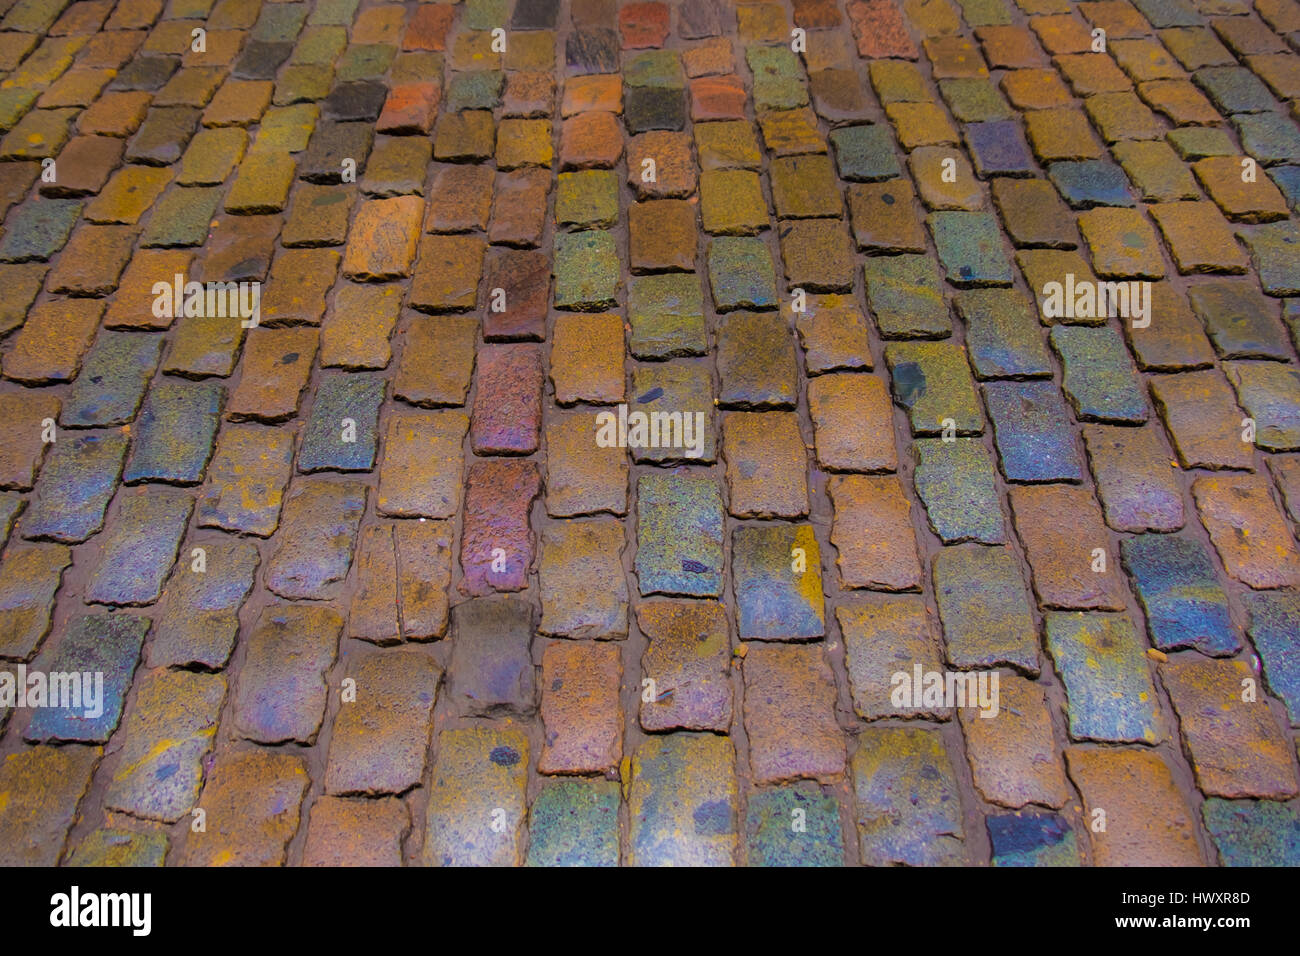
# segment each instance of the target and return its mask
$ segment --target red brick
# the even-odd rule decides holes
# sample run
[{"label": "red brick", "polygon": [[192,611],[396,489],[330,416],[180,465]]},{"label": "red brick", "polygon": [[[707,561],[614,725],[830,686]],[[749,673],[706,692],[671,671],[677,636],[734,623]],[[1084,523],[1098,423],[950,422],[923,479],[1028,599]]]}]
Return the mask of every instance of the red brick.
[{"label": "red brick", "polygon": [[535,462],[519,460],[483,460],[472,463],[467,470],[463,525],[460,558],[464,576],[459,586],[463,593],[479,596],[498,591],[518,591],[526,588],[534,554],[534,541],[529,522],[529,514],[533,500],[540,494],[540,476]]},{"label": "red brick", "polygon": [[531,343],[485,344],[478,353],[477,386],[472,415],[471,441],[474,452],[481,455],[501,455],[528,454],[538,449],[540,427],[543,374],[540,347]]}]

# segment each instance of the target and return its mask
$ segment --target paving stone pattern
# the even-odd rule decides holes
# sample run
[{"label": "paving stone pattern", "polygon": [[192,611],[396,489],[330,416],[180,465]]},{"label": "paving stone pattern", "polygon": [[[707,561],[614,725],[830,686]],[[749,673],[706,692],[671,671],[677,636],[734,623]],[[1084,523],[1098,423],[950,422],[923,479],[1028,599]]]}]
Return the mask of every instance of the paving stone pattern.
[{"label": "paving stone pattern", "polygon": [[[0,698],[0,865],[1019,865],[1300,864],[1300,223],[1300,2],[1288,0],[0,0],[0,690],[30,672],[103,672],[103,706],[94,713]],[[952,673],[983,701],[898,692]]]}]

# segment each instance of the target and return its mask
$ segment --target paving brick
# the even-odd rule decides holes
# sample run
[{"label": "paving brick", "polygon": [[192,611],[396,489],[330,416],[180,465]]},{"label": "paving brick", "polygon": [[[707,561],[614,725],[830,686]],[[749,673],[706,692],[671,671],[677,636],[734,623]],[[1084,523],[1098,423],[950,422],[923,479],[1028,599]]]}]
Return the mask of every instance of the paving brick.
[{"label": "paving brick", "polygon": [[361,281],[377,281],[408,276],[415,255],[423,204],[418,197],[402,196],[396,198],[370,200],[362,203],[353,226],[343,262],[343,274]]},{"label": "paving brick", "polygon": [[1068,699],[1067,712],[1070,736],[1076,740],[1125,741],[1155,744],[1167,737],[1167,727],[1159,709],[1155,688],[1138,633],[1127,616],[1068,612],[1050,612],[1045,616],[1047,646],[1064,684]]},{"label": "paving brick", "polygon": [[623,153],[623,135],[616,112],[588,111],[579,113],[565,120],[561,130],[560,154],[561,164],[564,168],[588,169],[595,168],[611,168],[616,165]]},{"label": "paving brick", "polygon": [[187,865],[266,866],[285,864],[289,842],[298,829],[302,802],[310,785],[310,778],[302,758],[286,754],[252,751],[219,756],[205,785],[200,802],[208,822],[206,829],[190,834],[185,846],[184,861]]},{"label": "paving brick", "polygon": [[621,561],[623,532],[621,523],[611,518],[598,518],[590,521],[553,523],[542,529],[539,574],[543,616],[538,631],[543,634],[573,638],[619,639],[627,636],[628,593]]},{"label": "paving brick", "polygon": [[135,236],[132,227],[106,225],[102,226],[86,226],[76,230],[67,244],[59,261],[47,279],[47,288],[52,292],[80,296],[101,296],[112,292],[117,286],[119,277],[130,256]]},{"label": "paving brick", "polygon": [[103,301],[91,299],[59,299],[38,304],[30,310],[26,321],[12,338],[0,364],[5,378],[28,385],[43,385],[70,381],[76,378],[104,310]]},{"label": "paving brick", "polygon": [[1262,660],[1264,673],[1271,691],[1283,701],[1293,726],[1297,724],[1297,717],[1300,713],[1300,673],[1288,638],[1300,617],[1300,605],[1293,594],[1279,591],[1244,594],[1243,601],[1249,614],[1248,632]]},{"label": "paving brick", "polygon": [[312,804],[303,856],[304,866],[400,866],[402,862],[401,840],[411,824],[409,811],[400,800],[390,797],[363,800],[321,796]]},{"label": "paving brick", "polygon": [[328,691],[324,674],[334,662],[344,620],[330,608],[301,605],[273,605],[263,609],[246,640],[246,654],[234,699],[234,727],[242,737],[263,744],[294,742],[313,745],[324,718]]},{"label": "paving brick", "polygon": [[423,861],[427,865],[458,866],[474,865],[487,866],[519,865],[523,860],[529,749],[527,736],[520,730],[473,727],[443,731],[438,737],[429,799]]},{"label": "paving brick", "polygon": [[472,412],[471,445],[476,454],[527,454],[537,450],[540,430],[542,377],[541,353],[536,345],[521,344],[487,344],[479,351],[477,390]]},{"label": "paving brick", "polygon": [[1271,362],[1225,362],[1225,370],[1237,394],[1239,403],[1256,423],[1255,445],[1269,451],[1289,451],[1300,447],[1300,434],[1296,417],[1297,392],[1300,382],[1294,369]]},{"label": "paving brick", "polygon": [[544,419],[545,441],[547,452],[546,505],[548,513],[555,517],[567,517],[603,511],[624,515],[627,509],[628,464],[626,450],[617,446],[603,447],[594,440],[598,430],[597,415],[589,410],[557,410],[547,412]]},{"label": "paving brick", "polygon": [[559,174],[555,213],[557,225],[569,225],[588,228],[609,227],[616,224],[618,217],[618,175],[612,171],[597,169],[563,173]]},{"label": "paving brick", "polygon": [[[1118,571],[1118,555],[1112,554],[1100,509],[1089,492],[1081,487],[1062,485],[1014,486],[1008,492],[1016,527],[1032,570],[1033,585],[1041,608],[1120,610],[1124,609],[1124,585]],[[1097,548],[1104,552],[1103,558],[1097,558]]]},{"label": "paving brick", "polygon": [[396,413],[387,418],[376,506],[379,513],[397,517],[450,518],[455,514],[460,497],[462,469],[461,447],[469,425],[469,419],[461,412],[448,411],[428,413]]},{"label": "paving brick", "polygon": [[859,745],[851,761],[856,801],[856,823],[861,859],[871,865],[961,865],[965,855],[961,802],[955,772],[939,734],[931,729],[891,728],[868,728],[859,738]]},{"label": "paving brick", "polygon": [[286,431],[257,425],[228,425],[221,434],[207,474],[207,479],[196,505],[199,526],[219,528],[269,538],[278,525],[285,487],[289,481],[294,437]]},{"label": "paving brick", "polygon": [[553,779],[542,786],[529,811],[529,843],[526,861],[527,866],[616,866],[619,861],[618,810],[620,801],[618,784],[612,781],[571,779]]},{"label": "paving brick", "polygon": [[694,268],[696,237],[695,202],[685,200],[659,200],[633,204],[629,209],[629,257],[632,270],[637,272],[675,270],[688,271]]},{"label": "paving brick", "polygon": [[805,302],[805,311],[792,315],[804,353],[805,368],[810,376],[837,370],[872,369],[872,363],[867,334],[865,316],[852,296],[832,295],[810,295]]},{"label": "paving brick", "polygon": [[773,204],[779,218],[800,218],[842,215],[842,204],[835,184],[833,168],[829,157],[824,155],[782,157],[773,160],[770,169]]},{"label": "paving brick", "polygon": [[192,500],[188,492],[168,487],[149,489],[142,487],[124,491],[118,498],[108,522],[109,530],[101,541],[101,559],[92,572],[86,588],[86,601],[115,605],[146,605],[155,602],[161,593],[163,581],[173,564],[192,509]]},{"label": "paving brick", "polygon": [[915,484],[927,513],[930,527],[946,544],[972,540],[995,545],[1005,540],[1004,526],[996,491],[993,459],[977,438],[954,438],[951,442],[943,439],[917,439],[914,446],[916,459]]},{"label": "paving brick", "polygon": [[554,265],[554,305],[558,308],[585,311],[599,310],[614,305],[619,282],[618,265],[612,233],[598,230],[557,235]]},{"label": "paving brick", "polygon": [[756,783],[770,783],[801,778],[828,780],[842,773],[846,762],[843,742],[834,715],[834,679],[820,646],[769,645],[752,646],[743,663],[745,681],[744,718],[750,745],[750,761]]},{"label": "paving brick", "polygon": [[900,57],[906,59],[917,59],[918,52],[908,32],[899,9],[894,4],[881,0],[853,0],[845,7],[860,55],[867,58],[884,57]]},{"label": "paving brick", "polygon": [[993,182],[993,196],[1011,237],[1017,246],[1043,246],[1053,248],[1072,248],[1078,244],[1079,238],[1065,206],[1052,188],[1042,179],[1023,179],[995,178]]},{"label": "paving brick", "polygon": [[352,558],[352,547],[366,500],[366,487],[357,483],[317,478],[299,480],[285,502],[278,547],[268,562],[266,580],[269,589],[285,599],[323,599],[346,577]]},{"label": "paving brick", "polygon": [[1201,865],[1201,854],[1194,836],[1195,826],[1190,809],[1175,786],[1168,766],[1159,755],[1145,751],[1085,749],[1074,747],[1065,751],[1069,773],[1082,794],[1085,816],[1089,816],[1094,808],[1106,810],[1107,830],[1102,834],[1093,834],[1091,850],[1098,865],[1133,865],[1139,860],[1159,861],[1166,865]]},{"label": "paving brick", "polygon": [[1292,866],[1298,850],[1294,836],[1295,814],[1293,805],[1265,801],[1247,800],[1233,801],[1211,798],[1202,805],[1202,814],[1206,828],[1212,836],[1222,863],[1227,866]]},{"label": "paving brick", "polygon": [[986,379],[1017,376],[1038,377],[1051,374],[1051,362],[1048,352],[1041,339],[1038,318],[1023,295],[1013,290],[1001,289],[972,289],[961,292],[954,299],[954,304],[966,325],[966,343],[977,377]]},{"label": "paving brick", "polygon": [[1003,474],[1011,481],[1024,482],[1074,481],[1082,480],[1084,468],[1066,406],[1059,391],[1053,383],[1042,381],[990,381],[983,387],[993,426]]},{"label": "paving brick", "polygon": [[172,824],[188,814],[197,804],[205,772],[204,761],[213,747],[221,705],[228,685],[224,676],[190,671],[158,669],[146,672],[136,684],[121,729],[121,746],[108,780],[104,801],[106,808]]},{"label": "paving brick", "polygon": [[1295,586],[1300,570],[1300,557],[1282,515],[1270,494],[1269,482],[1261,475],[1218,475],[1198,478],[1191,487],[1200,516],[1228,573],[1252,588],[1261,589]]},{"label": "paving brick", "polygon": [[821,564],[819,548],[810,525],[772,525],[763,527],[743,526],[736,529],[733,538],[733,582],[738,610],[738,634],[741,639],[782,640],[821,637],[824,633],[824,611],[821,599]]},{"label": "paving brick", "polygon": [[1198,197],[1195,181],[1170,146],[1162,142],[1126,142],[1115,146],[1116,158],[1120,161],[1128,178],[1133,182],[1143,199],[1160,202],[1194,199]]},{"label": "paving brick", "polygon": [[201,546],[202,564],[193,551],[177,565],[164,592],[163,611],[156,619],[146,658],[149,667],[180,666],[199,666],[213,670],[222,669],[227,663],[235,646],[239,626],[238,613],[252,587],[254,576],[260,561],[256,548],[247,541],[205,541]]},{"label": "paving brick", "polygon": [[1104,278],[1163,278],[1165,273],[1164,262],[1154,230],[1136,210],[1109,208],[1094,208],[1081,213],[1078,220],[1081,231],[1090,251],[1097,274]]},{"label": "paving brick", "polygon": [[831,540],[838,552],[838,566],[843,587],[894,591],[914,590],[920,587],[921,575],[910,505],[897,478],[892,476],[834,476],[827,482],[834,512]]},{"label": "paving brick", "polygon": [[487,244],[480,237],[427,235],[420,240],[418,263],[407,300],[412,307],[425,312],[460,312],[474,309],[478,303],[477,293]]},{"label": "paving brick", "polygon": [[1062,759],[1054,741],[1049,707],[1043,687],[1020,677],[1003,675],[999,683],[999,709],[996,715],[986,719],[981,712],[966,708],[957,710],[967,742],[967,754],[976,788],[987,801],[1016,810],[1031,803],[1060,808],[1070,799]]},{"label": "paving brick", "polygon": [[56,866],[63,853],[64,842],[77,819],[77,808],[88,789],[94,768],[102,753],[102,747],[43,747],[24,749],[8,754],[0,765],[0,792],[6,795],[5,805],[0,811],[0,832],[4,837],[0,860],[5,866]]},{"label": "paving brick", "polygon": [[835,609],[844,642],[846,663],[855,714],[867,720],[888,717],[922,717],[945,720],[951,716],[951,708],[928,705],[922,700],[899,699],[894,692],[898,673],[911,676],[914,667],[919,666],[923,672],[942,670],[942,650],[937,628],[920,595],[855,596]]},{"label": "paving brick", "polygon": [[1243,661],[1223,661],[1178,657],[1161,666],[1161,675],[1177,715],[1199,788],[1208,795],[1228,798],[1249,797],[1284,799],[1297,795],[1298,787],[1293,748],[1264,701],[1244,701],[1243,683],[1255,676],[1252,668]]},{"label": "paving brick", "polygon": [[723,453],[727,463],[726,477],[729,490],[729,511],[737,517],[798,517],[808,513],[805,446],[795,415],[788,413],[731,412],[723,416]]},{"label": "paving brick", "polygon": [[[902,179],[875,183],[852,184],[847,191],[855,242],[860,249],[889,253],[903,252],[920,253],[926,250],[925,233],[919,222],[908,217],[895,215],[892,207],[899,206],[899,213],[914,208],[915,195],[910,182]],[[879,263],[868,264],[879,268]]]},{"label": "paving brick", "polygon": [[[427,406],[463,405],[469,390],[475,355],[475,344],[479,322],[467,316],[412,316],[409,321],[396,335],[401,344],[399,361],[393,387],[394,396],[414,405]],[[321,354],[329,338],[325,335]],[[391,308],[396,311],[398,303],[394,300]]]},{"label": "paving brick", "polygon": [[74,618],[55,648],[37,661],[37,666],[50,673],[97,675],[93,708],[86,695],[90,687],[74,688],[70,706],[66,696],[62,702],[52,699],[47,706],[35,712],[24,736],[30,742],[73,741],[83,743],[105,743],[116,729],[149,625],[149,620],[133,616],[96,614]]},{"label": "paving brick", "polygon": [[895,401],[908,411],[912,433],[917,436],[937,434],[951,426],[959,434],[977,434],[983,431],[983,420],[964,352],[956,345],[945,342],[893,342],[886,347],[885,354],[890,370]]},{"label": "paving brick", "polygon": [[817,291],[851,291],[854,271],[854,256],[847,229],[843,223],[828,219],[809,219],[790,223],[781,229],[781,248],[786,280],[793,287]]},{"label": "paving brick", "polygon": [[347,675],[355,682],[355,700],[341,704],[332,729],[324,786],[330,795],[366,794],[400,794],[420,783],[423,777],[432,726],[432,714],[441,671],[431,658],[416,649],[397,649],[372,654],[350,664]]},{"label": "paving brick", "polygon": [[1051,181],[1071,207],[1078,209],[1088,209],[1100,206],[1128,207],[1134,205],[1133,195],[1123,170],[1111,162],[1098,160],[1064,161],[1051,164],[1049,174]]},{"label": "paving brick", "polygon": [[4,330],[6,334],[20,327],[25,320],[29,309],[43,285],[47,267],[42,262],[22,265],[0,265],[0,272],[11,292],[10,296],[4,304],[0,304],[0,330]]},{"label": "paving brick", "polygon": [[1266,294],[1272,296],[1290,296],[1300,293],[1295,278],[1298,262],[1292,248],[1300,239],[1292,223],[1288,221],[1251,227],[1249,232],[1243,232],[1242,237],[1250,248],[1252,260],[1258,270],[1261,287]]},{"label": "paving brick", "polygon": [[1031,615],[1028,592],[1015,561],[1004,550],[968,545],[962,547],[944,548],[932,561],[936,600],[943,625],[948,660],[956,667],[966,669],[1011,665],[1024,672],[1036,675],[1039,669],[1037,631]]},{"label": "paving brick", "polygon": [[384,382],[380,377],[363,373],[323,372],[320,378],[298,454],[298,471],[305,472],[324,470],[351,471],[366,471],[373,468],[378,437],[377,428],[380,406],[384,397]]},{"label": "paving brick", "polygon": [[120,477],[126,446],[125,437],[113,432],[80,433],[55,442],[43,466],[31,500],[22,516],[19,527],[23,536],[30,539],[40,538],[67,543],[83,542],[102,528],[105,511]]},{"label": "paving brick", "polygon": [[1082,856],[1075,833],[1066,819],[1058,814],[1029,810],[1003,815],[991,815],[986,818],[992,849],[992,866],[1035,866],[1070,867],[1082,865]]},{"label": "paving brick", "polygon": [[457,711],[467,716],[490,716],[504,714],[530,715],[537,707],[537,680],[531,650],[535,617],[530,606],[515,597],[493,596],[473,599],[456,606],[452,614],[454,642],[448,673],[448,692]]},{"label": "paving brick", "polygon": [[372,526],[363,529],[358,557],[358,588],[349,617],[349,636],[379,644],[394,644],[404,639],[419,641],[435,639],[445,634],[448,617],[447,590],[450,584],[451,530],[445,522],[422,521]]},{"label": "paving brick", "polygon": [[1253,285],[1237,280],[1211,280],[1188,287],[1188,297],[1193,310],[1202,321],[1213,345],[1220,356],[1227,359],[1264,358],[1288,361],[1290,353],[1284,330],[1277,320],[1277,310],[1268,298],[1256,292]]},{"label": "paving brick", "polygon": [[486,339],[540,339],[544,337],[547,310],[550,299],[550,265],[546,256],[536,251],[507,249],[492,246],[488,251],[485,267],[485,286],[490,297],[497,296],[499,289],[505,297],[498,311],[493,300],[484,316],[484,335]]},{"label": "paving brick", "polygon": [[1058,160],[1084,160],[1101,158],[1104,150],[1083,115],[1064,108],[1033,110],[1025,114],[1027,138],[1037,158],[1042,162],[1050,162]]},{"label": "paving brick", "polygon": [[602,404],[619,402],[624,398],[623,345],[623,323],[618,315],[563,315],[557,317],[554,328],[550,375],[557,404],[568,405],[581,401]]},{"label": "paving brick", "polygon": [[1242,440],[1242,416],[1222,375],[1212,369],[1162,377],[1152,382],[1152,393],[1183,467],[1235,468],[1252,469],[1253,463],[1250,444]]},{"label": "paving brick", "polygon": [[1146,401],[1124,343],[1116,331],[1109,327],[1091,328],[1068,326],[1056,326],[1051,330],[1050,340],[1053,348],[1061,359],[1063,370],[1062,388],[1080,420],[1138,424],[1146,420],[1148,414]]},{"label": "paving brick", "polygon": [[48,422],[56,422],[59,416],[61,404],[57,396],[39,393],[14,392],[0,394],[0,417],[11,424],[0,447],[0,486],[7,489],[28,490],[32,488],[49,444],[44,438]]},{"label": "paving brick", "polygon": [[533,561],[533,537],[529,527],[528,515],[532,502],[540,493],[540,478],[536,464],[530,461],[479,460],[466,468],[464,516],[460,556],[464,577],[460,586],[463,592],[475,595],[487,594],[495,590],[514,591],[526,588],[528,571]]},{"label": "paving brick", "polygon": [[226,407],[227,416],[236,421],[255,420],[272,423],[286,420],[295,416],[302,391],[306,388],[319,340],[319,333],[316,329],[303,327],[283,328],[253,328],[246,337],[240,380],[230,394]]},{"label": "paving brick", "polygon": [[[638,365],[633,371],[632,390],[637,408],[633,410],[652,417],[639,428],[629,411],[629,445],[635,436],[639,443],[631,451],[636,462],[671,463],[710,463],[717,460],[717,444],[714,430],[706,425],[712,421],[713,387],[709,368],[700,362],[671,361]],[[655,419],[656,414],[667,418]]]},{"label": "paving brick", "polygon": [[836,471],[894,471],[897,467],[897,456],[891,427],[892,407],[885,385],[878,377],[854,374],[828,374],[809,380],[807,392],[809,407],[815,430],[817,461],[824,469]]},{"label": "paving brick", "polygon": [[637,606],[638,625],[650,642],[641,659],[643,679],[653,681],[654,694],[651,700],[641,699],[640,724],[646,732],[679,729],[725,731],[731,726],[732,691],[726,663],[730,657],[726,618],[721,603],[654,599]]},{"label": "paving brick", "polygon": [[713,866],[734,864],[738,841],[737,790],[734,749],[729,738],[705,734],[679,734],[647,737],[631,758],[629,798],[630,829],[629,864],[645,866],[680,865]]},{"label": "paving brick", "polygon": [[716,482],[710,477],[698,475],[644,474],[637,479],[637,548],[635,567],[642,595],[659,594],[711,597],[720,596],[723,562],[723,514],[721,496]]},{"label": "paving brick", "polygon": [[797,400],[797,363],[792,335],[785,319],[775,312],[741,312],[732,315],[718,328],[717,361],[720,383],[719,402],[722,406],[737,408],[791,408]]},{"label": "paving brick", "polygon": [[1182,274],[1209,272],[1240,273],[1245,271],[1247,260],[1236,243],[1227,222],[1212,203],[1204,202],[1160,203],[1152,207],[1152,214],[1164,237],[1176,266]]},{"label": "paving brick", "polygon": [[1227,596],[1215,575],[1213,562],[1207,549],[1189,537],[1144,534],[1122,541],[1122,550],[1125,566],[1133,577],[1136,591],[1146,614],[1148,628],[1154,645],[1162,650],[1194,647],[1206,654],[1221,655],[1234,653],[1241,645],[1229,611]]},{"label": "paving brick", "polygon": [[629,284],[628,301],[628,318],[631,329],[628,347],[636,358],[668,358],[673,356],[702,354],[707,346],[703,309],[703,298],[699,277],[693,274],[666,274],[632,277]]},{"label": "paving brick", "polygon": [[162,867],[168,850],[168,840],[165,834],[156,830],[145,832],[104,827],[90,832],[68,855],[68,864],[75,866],[114,867]]},{"label": "paving brick", "polygon": [[542,656],[542,691],[541,714],[545,728],[545,738],[538,765],[539,773],[575,773],[608,771],[620,762],[622,751],[622,721],[619,702],[620,652],[617,646],[583,641],[547,644]]},{"label": "paving brick", "polygon": [[1182,493],[1171,468],[1175,466],[1154,425],[1137,428],[1086,425],[1082,431],[1092,471],[1108,524],[1118,532],[1173,531],[1182,527],[1185,521]]},{"label": "paving brick", "polygon": [[813,783],[801,782],[756,790],[749,795],[746,818],[746,842],[749,865],[757,866],[842,866],[844,851],[837,801]]},{"label": "paving brick", "polygon": [[1300,506],[1300,460],[1294,456],[1269,456],[1268,465],[1281,492],[1287,513],[1294,522]]}]

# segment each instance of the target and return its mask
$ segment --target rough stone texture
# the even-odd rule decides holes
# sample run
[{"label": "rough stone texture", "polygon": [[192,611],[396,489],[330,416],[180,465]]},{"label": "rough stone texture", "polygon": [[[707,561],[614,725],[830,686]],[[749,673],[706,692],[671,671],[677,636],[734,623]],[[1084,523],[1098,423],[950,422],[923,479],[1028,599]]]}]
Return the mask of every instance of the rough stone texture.
[{"label": "rough stone texture", "polygon": [[[1296,734],[1300,727],[1300,251],[1299,16],[1292,0],[1014,0],[467,0],[461,3],[217,0],[8,0],[0,5],[0,723],[0,863],[383,865],[843,864],[1104,865],[1296,863]],[[6,697],[20,667],[104,670],[104,711],[20,706]],[[977,698],[998,678],[998,716]],[[210,813],[205,836],[189,830],[197,807]]]}]

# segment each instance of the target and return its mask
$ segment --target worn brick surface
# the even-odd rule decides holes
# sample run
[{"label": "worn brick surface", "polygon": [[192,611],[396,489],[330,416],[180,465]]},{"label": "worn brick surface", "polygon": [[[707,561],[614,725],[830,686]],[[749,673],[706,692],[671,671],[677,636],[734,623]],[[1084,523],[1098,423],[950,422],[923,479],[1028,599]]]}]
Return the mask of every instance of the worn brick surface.
[{"label": "worn brick surface", "polygon": [[[1032,865],[1295,863],[1300,571],[1300,133],[1300,14],[1291,0],[759,0],[486,0],[419,4],[235,0],[0,1],[0,675],[0,862],[25,864]],[[18,666],[104,669],[105,710],[95,717],[9,706],[2,692]],[[943,694],[945,673],[958,690],[1000,680],[996,717]],[[251,316],[216,308],[242,295]]]}]

